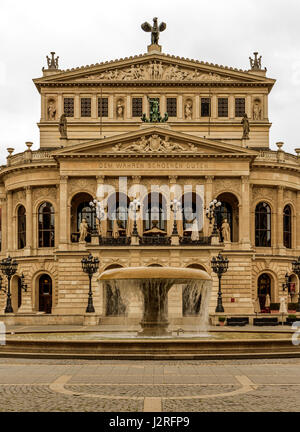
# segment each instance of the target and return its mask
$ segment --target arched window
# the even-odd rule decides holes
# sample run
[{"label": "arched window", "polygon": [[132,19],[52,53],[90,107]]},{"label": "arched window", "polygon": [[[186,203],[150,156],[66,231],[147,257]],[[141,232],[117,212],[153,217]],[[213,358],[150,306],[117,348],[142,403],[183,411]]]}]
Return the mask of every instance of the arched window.
[{"label": "arched window", "polygon": [[292,215],[291,208],[288,204],[284,207],[283,216],[283,243],[286,248],[292,248]]},{"label": "arched window", "polygon": [[121,235],[125,235],[126,230],[128,221],[128,209],[130,202],[129,197],[125,194],[121,192],[117,192],[112,195],[108,198],[108,232],[112,235],[116,235],[116,231],[119,231],[117,236]]},{"label": "arched window", "polygon": [[267,295],[269,295],[271,301],[271,280],[269,275],[265,273],[261,275],[260,275],[258,279],[258,293],[257,291],[261,311],[265,310],[265,306]]},{"label": "arched window", "polygon": [[[94,211],[92,209],[89,204],[90,200],[89,202],[84,201],[79,204],[77,210],[77,232],[81,231],[80,230],[80,225],[82,221],[82,219],[86,219],[86,221],[89,227],[92,231],[96,229],[96,215]],[[90,234],[86,240],[90,242]]]},{"label": "arched window", "polygon": [[202,230],[203,226],[203,204],[202,200],[200,196],[193,192],[186,192],[182,197],[182,216],[183,230],[187,230],[192,227],[195,216],[197,219],[198,231]]},{"label": "arched window", "polygon": [[223,240],[221,229],[222,222],[226,219],[230,227],[230,240],[233,242],[239,242],[239,202],[237,198],[233,193],[229,192],[225,192],[217,196],[217,200],[221,202],[222,204],[217,213],[217,226],[220,231],[220,235],[222,242]]},{"label": "arched window", "polygon": [[38,231],[39,247],[54,247],[55,234],[54,230],[55,222],[55,218],[54,209],[51,203],[45,202],[40,205],[38,212]]},{"label": "arched window", "polygon": [[166,207],[166,203],[165,199],[161,193],[153,192],[148,194],[144,201],[144,227],[145,231],[152,229],[153,227],[157,227],[161,230],[166,231],[166,222],[167,216]]},{"label": "arched window", "polygon": [[46,274],[44,274],[40,276],[39,281],[39,311],[47,313],[51,313],[52,305],[52,280],[50,276]]},{"label": "arched window", "polygon": [[17,215],[18,231],[18,249],[23,249],[26,245],[26,211],[24,206],[20,205],[18,209]]},{"label": "arched window", "polygon": [[271,210],[269,205],[265,202],[261,202],[256,206],[255,213],[255,245],[263,247],[271,247]]}]

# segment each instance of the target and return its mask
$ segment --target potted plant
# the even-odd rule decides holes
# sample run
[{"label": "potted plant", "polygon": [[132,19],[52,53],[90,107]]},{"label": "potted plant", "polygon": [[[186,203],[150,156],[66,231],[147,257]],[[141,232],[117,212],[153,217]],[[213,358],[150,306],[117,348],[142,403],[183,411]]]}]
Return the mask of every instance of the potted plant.
[{"label": "potted plant", "polygon": [[293,322],[297,321],[297,319],[296,315],[292,314],[289,314],[287,317],[286,322],[289,324],[293,324]]},{"label": "potted plant", "polygon": [[225,325],[226,317],[222,316],[219,316],[218,321],[219,319],[219,324],[220,326],[224,326]]},{"label": "potted plant", "polygon": [[271,303],[270,306],[270,312],[273,313],[279,313],[280,305],[280,303]]}]

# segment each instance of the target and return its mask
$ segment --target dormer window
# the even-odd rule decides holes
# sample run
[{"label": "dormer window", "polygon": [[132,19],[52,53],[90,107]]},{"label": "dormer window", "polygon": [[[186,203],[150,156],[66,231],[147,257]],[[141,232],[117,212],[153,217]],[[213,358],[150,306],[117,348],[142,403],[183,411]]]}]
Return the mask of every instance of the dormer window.
[{"label": "dormer window", "polygon": [[68,98],[64,98],[64,113],[66,117],[74,117],[74,98],[72,98],[66,97]]},{"label": "dormer window", "polygon": [[91,117],[91,98],[81,98],[81,117]]},{"label": "dormer window", "polygon": [[236,98],[235,101],[235,117],[243,117],[245,113],[245,98]]},{"label": "dormer window", "polygon": [[177,99],[175,98],[167,98],[167,112],[169,117],[177,117]]}]

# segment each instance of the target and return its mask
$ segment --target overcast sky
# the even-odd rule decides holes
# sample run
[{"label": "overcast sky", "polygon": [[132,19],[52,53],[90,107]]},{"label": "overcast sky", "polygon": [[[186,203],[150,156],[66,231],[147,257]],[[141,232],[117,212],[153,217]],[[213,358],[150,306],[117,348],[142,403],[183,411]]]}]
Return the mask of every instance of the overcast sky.
[{"label": "overcast sky", "polygon": [[65,69],[145,53],[151,36],[141,30],[140,25],[145,21],[151,22],[154,16],[167,23],[167,29],[161,34],[160,41],[164,53],[245,69],[249,68],[249,55],[258,50],[262,57],[263,66],[268,68],[267,76],[277,80],[269,98],[269,118],[272,123],[270,143],[272,149],[276,148],[275,141],[285,141],[284,151],[294,152],[294,148],[300,147],[300,140],[297,135],[300,117],[300,29],[299,24],[300,0],[184,0],[47,0],[0,0],[0,144],[1,153],[0,164],[5,162],[7,146],[15,148],[15,153],[25,150],[25,141],[34,141],[33,149],[39,148],[39,136],[37,124],[40,114],[40,97],[31,79],[42,76],[41,68],[46,65],[46,55],[54,50],[59,56],[60,68]]}]

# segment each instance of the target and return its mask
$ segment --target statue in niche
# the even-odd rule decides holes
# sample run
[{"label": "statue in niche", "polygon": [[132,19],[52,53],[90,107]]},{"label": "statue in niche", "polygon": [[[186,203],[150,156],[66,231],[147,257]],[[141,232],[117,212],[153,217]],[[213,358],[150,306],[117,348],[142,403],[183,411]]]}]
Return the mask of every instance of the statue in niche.
[{"label": "statue in niche", "polygon": [[85,218],[83,218],[80,224],[79,231],[79,242],[84,242],[88,234],[88,226],[87,222]]},{"label": "statue in niche", "polygon": [[186,120],[192,120],[192,102],[191,100],[187,100],[185,104],[184,111],[184,115]]},{"label": "statue in niche", "polygon": [[249,135],[250,129],[249,120],[247,114],[245,113],[243,118],[241,122],[241,123],[243,126],[243,134],[242,139],[249,139]]},{"label": "statue in niche", "polygon": [[224,218],[222,223],[221,230],[224,243],[225,242],[230,242],[231,240],[231,233],[230,226],[226,218]]},{"label": "statue in niche", "polygon": [[117,115],[117,119],[124,119],[124,107],[123,100],[119,100],[117,103],[116,113]]},{"label": "statue in niche", "polygon": [[253,112],[253,119],[256,120],[261,120],[262,118],[262,112],[261,103],[259,99],[257,99],[254,101]]},{"label": "statue in niche", "polygon": [[55,120],[56,116],[56,105],[54,100],[53,99],[49,99],[48,102],[48,106],[47,110],[48,116],[48,120]]},{"label": "statue in niche", "polygon": [[62,138],[66,139],[67,137],[67,119],[65,114],[62,114],[60,118],[59,126],[59,130],[61,137]]}]

